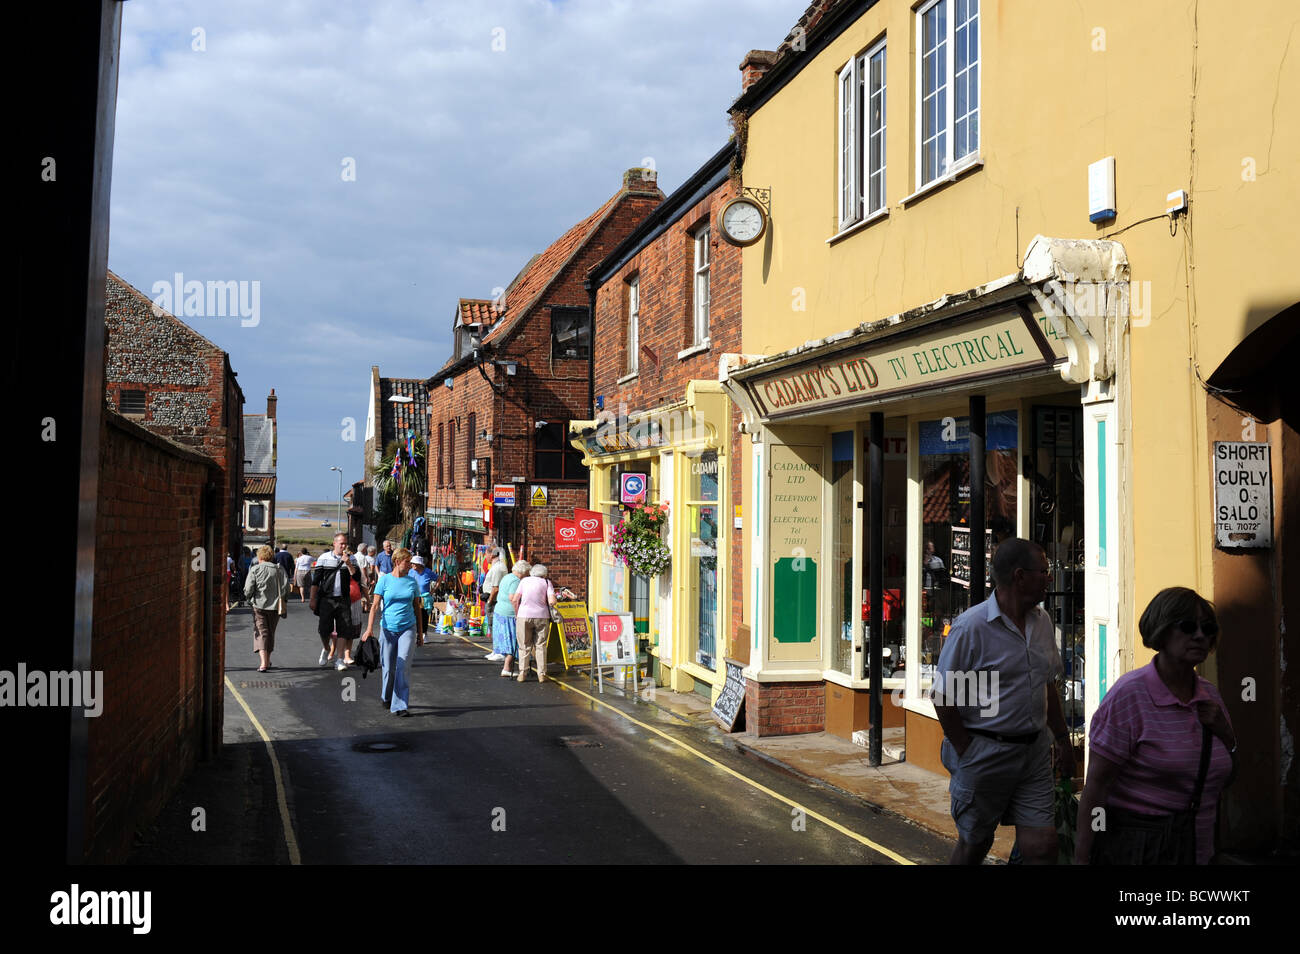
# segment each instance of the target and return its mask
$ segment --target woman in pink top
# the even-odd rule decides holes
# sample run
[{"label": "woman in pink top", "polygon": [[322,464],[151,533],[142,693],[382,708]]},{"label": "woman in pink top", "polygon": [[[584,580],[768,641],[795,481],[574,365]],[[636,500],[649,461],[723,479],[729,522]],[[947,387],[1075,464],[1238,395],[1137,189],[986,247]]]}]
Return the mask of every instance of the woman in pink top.
[{"label": "woman in pink top", "polygon": [[510,599],[516,610],[520,670],[516,681],[524,683],[528,671],[529,655],[536,655],[538,682],[546,682],[547,649],[550,623],[550,609],[557,601],[552,584],[547,578],[547,568],[540,564],[533,564],[529,577],[522,580]]},{"label": "woman in pink top", "polygon": [[1219,629],[1212,605],[1193,590],[1175,586],[1157,593],[1140,618],[1139,629],[1144,645],[1158,651],[1151,663],[1120,678],[1106,695],[1091,722],[1089,737],[1090,760],[1086,785],[1080,799],[1077,823],[1075,864],[1207,864],[1214,852],[1214,827],[1218,797],[1235,774],[1237,741],[1217,689],[1194,671],[1214,648]]}]

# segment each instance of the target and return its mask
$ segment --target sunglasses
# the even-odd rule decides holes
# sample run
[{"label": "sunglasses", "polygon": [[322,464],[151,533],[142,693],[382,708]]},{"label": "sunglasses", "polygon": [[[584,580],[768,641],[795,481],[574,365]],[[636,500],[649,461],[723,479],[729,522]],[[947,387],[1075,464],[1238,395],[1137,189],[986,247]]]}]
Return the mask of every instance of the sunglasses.
[{"label": "sunglasses", "polygon": [[1196,620],[1187,619],[1181,621],[1176,624],[1178,629],[1185,634],[1192,635],[1196,633],[1198,629],[1208,638],[1212,639],[1216,637],[1219,631],[1219,627],[1216,623],[1207,621],[1208,622],[1201,623]]}]

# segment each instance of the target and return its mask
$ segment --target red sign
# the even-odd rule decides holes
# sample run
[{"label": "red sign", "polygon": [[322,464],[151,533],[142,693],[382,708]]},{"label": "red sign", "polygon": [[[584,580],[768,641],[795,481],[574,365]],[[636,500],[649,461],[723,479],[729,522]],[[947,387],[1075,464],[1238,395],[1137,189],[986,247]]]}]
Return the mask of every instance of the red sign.
[{"label": "red sign", "polygon": [[616,615],[598,615],[597,619],[598,625],[598,636],[601,642],[614,642],[618,640],[623,631],[622,619]]},{"label": "red sign", "polygon": [[557,550],[571,550],[580,549],[582,545],[578,538],[578,531],[575,521],[560,517],[555,517],[555,545]]},{"label": "red sign", "polygon": [[575,507],[574,512],[574,522],[577,528],[577,538],[579,543],[604,543],[604,532],[603,515],[598,511],[589,510]]}]

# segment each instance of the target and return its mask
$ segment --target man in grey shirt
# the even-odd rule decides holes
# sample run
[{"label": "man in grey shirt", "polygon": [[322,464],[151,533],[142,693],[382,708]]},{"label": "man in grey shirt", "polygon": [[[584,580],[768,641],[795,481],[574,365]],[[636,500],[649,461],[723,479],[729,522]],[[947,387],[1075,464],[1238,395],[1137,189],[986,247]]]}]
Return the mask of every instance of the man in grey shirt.
[{"label": "man in grey shirt", "polygon": [[1063,669],[1055,643],[1054,626],[1040,604],[1046,595],[1049,567],[1042,547],[1025,539],[1014,538],[1003,541],[994,553],[992,567],[995,590],[986,601],[970,608],[956,620],[941,652],[932,690],[936,712],[945,735],[940,758],[950,773],[951,812],[960,836],[949,863],[980,864],[991,847],[998,823],[1015,824],[1021,853],[1027,864],[1052,864],[1058,856],[1051,753],[1052,741],[1044,730],[1049,725],[1054,736],[1059,766],[1073,774],[1074,758],[1054,681]]}]

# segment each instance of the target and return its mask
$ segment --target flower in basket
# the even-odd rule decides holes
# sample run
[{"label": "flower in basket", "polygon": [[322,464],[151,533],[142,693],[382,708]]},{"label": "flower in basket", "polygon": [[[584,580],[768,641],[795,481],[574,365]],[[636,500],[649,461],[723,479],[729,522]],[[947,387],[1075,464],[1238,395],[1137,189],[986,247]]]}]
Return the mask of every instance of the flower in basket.
[{"label": "flower in basket", "polygon": [[666,504],[641,504],[633,506],[611,531],[611,548],[615,556],[637,574],[651,576],[661,573],[671,562],[671,552],[660,536],[668,517],[668,508]]}]

